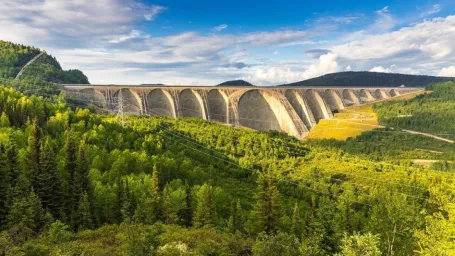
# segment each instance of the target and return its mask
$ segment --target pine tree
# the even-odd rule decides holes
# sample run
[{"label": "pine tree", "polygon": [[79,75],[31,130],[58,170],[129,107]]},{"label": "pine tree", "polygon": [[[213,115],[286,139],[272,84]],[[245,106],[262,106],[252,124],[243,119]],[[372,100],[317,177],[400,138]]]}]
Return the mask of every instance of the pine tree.
[{"label": "pine tree", "polygon": [[292,216],[291,233],[295,235],[296,237],[300,239],[302,237],[303,229],[303,223],[300,214],[300,210],[297,202],[296,202],[294,207]]},{"label": "pine tree", "polygon": [[259,177],[258,184],[258,191],[256,197],[256,203],[252,212],[252,221],[255,227],[254,228],[257,233],[264,232],[268,234],[272,234],[276,233],[280,218],[282,214],[281,209],[279,198],[280,196],[278,190],[274,184],[272,176],[270,174],[266,174]]},{"label": "pine tree", "polygon": [[11,193],[10,184],[10,178],[9,167],[7,164],[7,158],[5,150],[3,145],[0,144],[0,228],[2,228],[6,225],[8,210],[8,208],[10,200]]},{"label": "pine tree", "polygon": [[[38,120],[39,119],[35,118],[30,128],[28,140],[27,151],[27,157],[29,174],[32,178],[36,177],[39,171],[39,165],[40,145],[38,121]],[[32,180],[33,185],[35,185],[36,180]]]},{"label": "pine tree", "polygon": [[187,181],[185,181],[185,207],[180,213],[180,217],[183,223],[186,227],[190,227],[192,225],[193,211],[192,199],[191,190],[191,185],[190,187]]},{"label": "pine tree", "polygon": [[197,206],[194,217],[194,226],[197,227],[214,226],[216,223],[216,207],[215,202],[213,196],[213,187],[205,183],[200,189],[198,193],[198,199]]},{"label": "pine tree", "polygon": [[8,117],[5,112],[1,112],[3,113],[0,116],[0,127],[4,127],[6,128],[11,127],[11,124]]},{"label": "pine tree", "polygon": [[243,221],[242,210],[240,202],[240,200],[235,201],[232,206],[231,216],[229,220],[229,227],[231,232],[234,233],[237,231],[242,231],[243,229]]},{"label": "pine tree", "polygon": [[41,201],[42,206],[45,210],[50,212],[54,216],[58,217],[61,212],[60,206],[61,200],[61,191],[60,180],[57,171],[57,164],[55,158],[55,154],[49,139],[46,139],[44,143],[42,143],[40,155],[40,170],[36,178],[36,186],[35,190]]},{"label": "pine tree", "polygon": [[78,199],[79,199],[84,191],[87,193],[91,191],[89,185],[89,165],[85,149],[85,143],[82,141],[79,147],[76,163],[76,169],[74,174],[73,185],[74,191],[73,189],[74,197]]},{"label": "pine tree", "polygon": [[162,215],[162,199],[159,182],[160,178],[160,174],[156,166],[153,169],[152,177],[151,198],[151,202],[152,214],[153,214],[152,218],[155,222],[156,221],[160,220]]},{"label": "pine tree", "polygon": [[64,212],[67,218],[71,219],[75,218],[73,214],[77,208],[77,200],[79,199],[74,197],[74,176],[76,169],[76,159],[77,161],[76,147],[72,138],[69,130],[66,135],[65,148],[65,169],[68,174],[68,178],[65,183],[65,186],[63,192],[65,199],[64,204],[65,210]]},{"label": "pine tree", "polygon": [[[123,191],[122,195],[123,199],[121,201],[121,217],[122,221],[126,223],[130,223],[132,221],[135,210],[134,198],[128,184],[128,180],[126,179],[124,183],[125,184],[123,189],[121,190]],[[122,185],[121,186],[123,187],[123,183],[121,183]]]},{"label": "pine tree", "polygon": [[171,192],[168,185],[164,188],[163,195],[163,210],[164,222],[167,224],[176,224],[178,221],[178,217],[177,213],[172,204],[171,193]]},{"label": "pine tree", "polygon": [[77,212],[78,217],[77,220],[77,230],[79,231],[89,229],[93,227],[92,224],[93,222],[91,214],[89,198],[88,199],[88,194],[84,191],[83,191],[80,198],[78,207]]},{"label": "pine tree", "polygon": [[13,140],[10,140],[9,144],[6,150],[7,162],[7,164],[10,176],[10,181],[11,187],[13,190],[18,181],[19,175],[20,175],[19,171],[18,160],[18,150],[16,144]]}]

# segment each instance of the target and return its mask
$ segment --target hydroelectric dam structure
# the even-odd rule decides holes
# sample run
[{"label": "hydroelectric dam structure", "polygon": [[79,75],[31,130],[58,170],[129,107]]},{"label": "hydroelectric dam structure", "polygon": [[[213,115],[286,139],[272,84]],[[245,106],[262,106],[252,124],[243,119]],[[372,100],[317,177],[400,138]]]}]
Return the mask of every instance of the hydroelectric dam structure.
[{"label": "hydroelectric dam structure", "polygon": [[197,86],[117,85],[107,85],[65,84],[63,87],[67,94],[107,110],[114,114],[121,111],[125,114],[160,116],[166,116],[174,118],[187,117],[195,117],[210,121],[214,121],[237,126],[242,126],[262,131],[274,130],[283,132],[301,139],[307,136],[310,129],[316,125],[320,119],[332,119],[335,113],[349,107],[398,96],[420,90],[425,88],[381,87],[350,88],[342,87],[266,87],[250,86],[246,87],[238,86]]}]

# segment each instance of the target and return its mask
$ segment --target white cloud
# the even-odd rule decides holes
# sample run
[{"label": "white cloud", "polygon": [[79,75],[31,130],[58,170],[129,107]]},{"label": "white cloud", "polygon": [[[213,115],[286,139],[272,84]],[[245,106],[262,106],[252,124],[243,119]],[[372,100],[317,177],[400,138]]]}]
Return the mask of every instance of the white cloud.
[{"label": "white cloud", "polygon": [[443,68],[438,74],[439,76],[454,77],[455,77],[455,66],[448,66],[450,67]]},{"label": "white cloud", "polygon": [[378,18],[374,23],[371,29],[371,30],[376,31],[387,31],[391,29],[395,26],[396,22],[392,15],[389,12],[389,6],[385,6],[385,7],[377,11],[376,12],[378,16]]},{"label": "white cloud", "polygon": [[347,71],[351,71],[352,69],[353,68],[349,65],[344,69]]},{"label": "white cloud", "polygon": [[371,72],[377,72],[386,73],[390,73],[392,72],[390,68],[385,68],[381,66],[377,66],[369,70]]},{"label": "white cloud", "polygon": [[225,24],[222,24],[213,28],[213,31],[218,32],[219,32],[227,28],[229,26]]},{"label": "white cloud", "polygon": [[333,73],[339,71],[339,67],[337,61],[336,62],[337,56],[338,55],[331,53],[326,53],[328,54],[321,55],[318,62],[309,66],[309,67],[303,74],[303,78],[307,79],[315,77],[329,73]]},{"label": "white cloud", "polygon": [[140,37],[141,33],[140,32],[136,30],[133,30],[129,33],[131,34],[121,36],[117,38],[113,39],[108,42],[113,43],[118,43],[126,41],[130,39],[132,39]]},{"label": "white cloud", "polygon": [[148,14],[147,12],[144,16],[145,19],[150,21],[155,19],[156,16],[166,10],[166,7],[154,5],[153,6],[152,5]]},{"label": "white cloud", "polygon": [[422,13],[422,16],[427,16],[432,15],[438,13],[442,10],[442,6],[439,4],[434,4],[431,9],[424,13]]}]

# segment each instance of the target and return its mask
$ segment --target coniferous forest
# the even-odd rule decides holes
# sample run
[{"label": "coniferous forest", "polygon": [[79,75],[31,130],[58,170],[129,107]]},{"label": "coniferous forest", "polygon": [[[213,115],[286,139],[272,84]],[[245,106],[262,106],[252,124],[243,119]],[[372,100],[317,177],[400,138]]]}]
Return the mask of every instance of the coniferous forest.
[{"label": "coniferous forest", "polygon": [[[301,141],[281,133],[253,131],[249,129],[235,128],[192,118],[174,119],[162,117],[128,116],[121,123],[116,116],[98,114],[68,101],[55,82],[61,79],[60,75],[46,68],[40,62],[29,71],[40,73],[32,79],[11,80],[17,69],[5,68],[0,95],[0,255],[350,255],[455,255],[455,186],[453,182],[455,154],[455,145],[427,137],[404,133],[398,128],[409,128],[428,132],[453,134],[455,83],[434,84],[428,89],[432,92],[407,101],[381,103],[375,107],[381,122],[396,129],[376,129],[346,141],[326,140]],[[28,61],[23,52],[40,50],[10,44],[8,56],[23,56],[2,58],[2,67],[15,67]],[[428,167],[413,164],[414,159],[439,160]],[[76,72],[67,81],[81,82],[84,74]],[[42,61],[55,67],[57,61],[49,56]],[[395,118],[396,113],[412,114],[408,119]]]}]

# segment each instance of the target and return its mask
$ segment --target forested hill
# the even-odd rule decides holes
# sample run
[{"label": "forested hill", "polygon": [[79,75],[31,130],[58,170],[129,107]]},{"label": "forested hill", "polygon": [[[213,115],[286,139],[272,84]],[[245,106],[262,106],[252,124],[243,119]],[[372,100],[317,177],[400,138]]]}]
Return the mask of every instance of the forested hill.
[{"label": "forested hill", "polygon": [[220,84],[218,85],[221,86],[252,86],[254,85],[244,80],[233,80],[231,81],[227,81]]},{"label": "forested hill", "polygon": [[[22,80],[32,80],[41,79],[48,82],[63,83],[67,83],[88,84],[89,82],[86,76],[79,70],[72,70],[64,71],[58,62],[55,58],[45,53],[32,64],[26,68],[20,78]],[[0,40],[0,78],[7,79],[11,79],[15,78],[22,68],[31,60],[41,52],[41,50],[37,48],[13,43]]]},{"label": "forested hill", "polygon": [[444,77],[430,76],[416,75],[402,74],[384,73],[363,71],[361,72],[343,72],[328,74],[318,77],[294,83],[286,84],[283,86],[348,86],[355,87],[360,86],[364,87],[367,86],[376,87],[380,86],[393,87],[397,87],[403,85],[407,87],[416,87],[427,86],[433,83],[448,81],[455,81],[455,77]]}]

